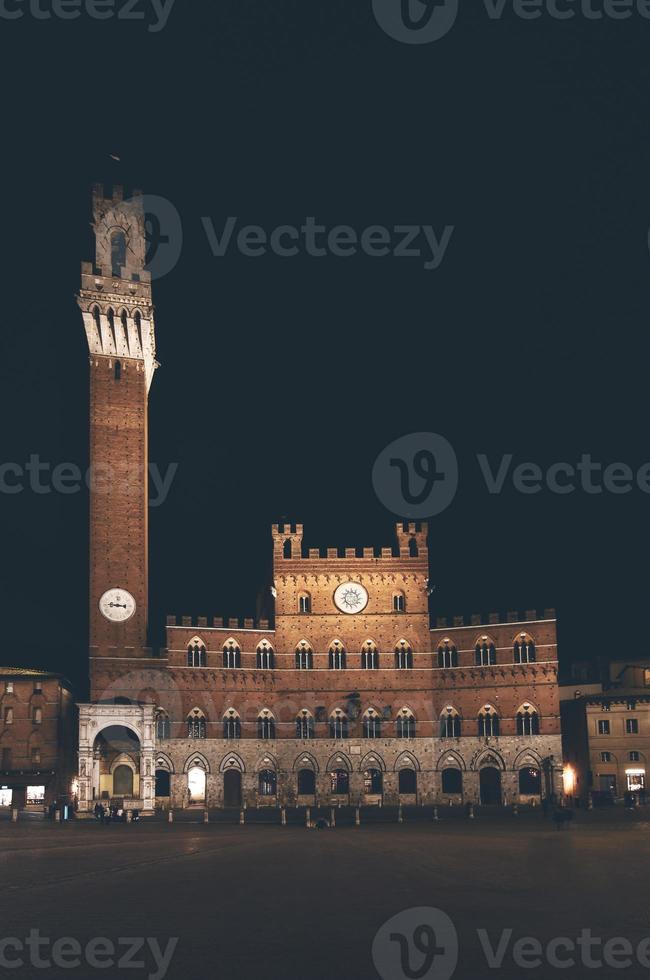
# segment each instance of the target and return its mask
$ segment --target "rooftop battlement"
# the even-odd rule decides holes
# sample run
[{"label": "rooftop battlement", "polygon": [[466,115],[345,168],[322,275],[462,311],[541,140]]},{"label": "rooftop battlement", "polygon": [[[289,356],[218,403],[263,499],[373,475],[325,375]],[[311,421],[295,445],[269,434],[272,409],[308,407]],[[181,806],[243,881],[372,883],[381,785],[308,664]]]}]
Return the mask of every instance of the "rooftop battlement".
[{"label": "rooftop battlement", "polygon": [[311,548],[305,551],[303,547],[304,525],[296,523],[280,523],[272,525],[274,562],[313,560],[393,560],[397,558],[406,560],[415,559],[425,563],[428,558],[427,536],[428,526],[426,522],[400,522],[395,526],[396,540],[395,546],[378,548],[372,547],[346,548]]}]

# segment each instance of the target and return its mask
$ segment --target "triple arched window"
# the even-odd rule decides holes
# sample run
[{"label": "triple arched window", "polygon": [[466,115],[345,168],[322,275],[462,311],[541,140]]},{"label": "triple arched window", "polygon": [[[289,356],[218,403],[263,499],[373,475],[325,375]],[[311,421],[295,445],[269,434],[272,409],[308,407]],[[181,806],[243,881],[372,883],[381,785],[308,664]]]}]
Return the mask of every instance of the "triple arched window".
[{"label": "triple arched window", "polygon": [[207,663],[207,658],[206,649],[200,637],[195,637],[190,642],[187,649],[187,667],[206,667]]},{"label": "triple arched window", "polygon": [[496,664],[496,649],[494,644],[488,637],[484,636],[477,643],[475,647],[475,666],[490,666]]},{"label": "triple arched window", "polygon": [[377,711],[373,708],[370,708],[364,713],[362,726],[363,728],[363,737],[373,739],[381,737],[381,718]]},{"label": "triple arched window", "polygon": [[401,639],[395,647],[395,665],[396,669],[412,669],[413,665],[413,654],[411,646],[405,639]]},{"label": "triple arched window", "polygon": [[345,669],[346,665],[346,652],[344,647],[338,639],[332,642],[329,651],[329,669],[340,670]]},{"label": "triple arched window", "polygon": [[312,715],[307,709],[303,709],[296,717],[296,737],[300,739],[314,739],[314,720]]},{"label": "triple arched window", "polygon": [[539,734],[539,716],[537,711],[530,703],[525,703],[519,710],[516,717],[517,735],[535,735]]},{"label": "triple arched window", "polygon": [[237,668],[241,667],[241,651],[239,646],[234,639],[228,639],[224,645],[223,650],[223,666],[227,668]]},{"label": "triple arched window", "polygon": [[478,717],[478,733],[479,737],[495,737],[499,735],[499,717],[494,706],[487,704],[481,708]]},{"label": "triple arched window", "polygon": [[304,614],[310,614],[312,610],[311,609],[311,598],[310,594],[306,592],[301,592],[298,598],[299,613]]},{"label": "triple arched window", "polygon": [[264,640],[257,646],[256,657],[256,664],[258,669],[272,669],[274,666],[274,651],[268,641]]},{"label": "triple arched window", "polygon": [[156,739],[169,739],[171,736],[171,724],[168,715],[163,711],[159,711],[156,716]]},{"label": "triple arched window", "polygon": [[297,669],[308,670],[313,669],[313,652],[311,646],[307,641],[303,640],[297,645],[295,653],[295,664]]},{"label": "triple arched window", "polygon": [[536,654],[535,645],[531,637],[527,634],[522,632],[514,643],[514,662],[520,664],[536,662]]},{"label": "triple arched window", "polygon": [[438,650],[438,668],[453,668],[458,666],[458,654],[456,646],[448,639],[444,639]]},{"label": "triple arched window", "polygon": [[341,709],[336,709],[330,716],[329,728],[330,738],[335,739],[346,739],[348,736],[348,721],[347,717]]},{"label": "triple arched window", "polygon": [[241,738],[241,722],[238,714],[234,709],[230,709],[223,715],[223,735],[224,739],[237,739]]},{"label": "triple arched window", "polygon": [[363,645],[361,651],[361,669],[379,669],[379,651],[373,640],[366,640]]},{"label": "triple arched window", "polygon": [[195,708],[187,715],[187,737],[193,739],[205,739],[207,735],[207,728],[205,715],[199,708]]},{"label": "triple arched window", "polygon": [[275,729],[275,721],[273,716],[268,709],[263,709],[258,716],[257,725],[257,736],[261,739],[274,739],[276,734]]},{"label": "triple arched window", "polygon": [[459,738],[461,735],[461,719],[457,710],[452,706],[447,706],[440,715],[440,736],[443,738]]},{"label": "triple arched window", "polygon": [[416,734],[416,722],[412,711],[408,707],[403,707],[399,712],[396,719],[396,738],[413,738]]},{"label": "triple arched window", "polygon": [[393,594],[393,612],[400,613],[405,612],[405,596],[403,592],[400,591]]}]

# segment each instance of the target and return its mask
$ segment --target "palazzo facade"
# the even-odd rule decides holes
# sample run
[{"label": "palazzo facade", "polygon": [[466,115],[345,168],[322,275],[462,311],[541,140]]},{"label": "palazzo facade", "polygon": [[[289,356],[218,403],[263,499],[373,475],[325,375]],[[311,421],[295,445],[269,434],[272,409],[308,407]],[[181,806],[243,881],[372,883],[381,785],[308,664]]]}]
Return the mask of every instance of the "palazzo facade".
[{"label": "palazzo facade", "polygon": [[90,703],[80,706],[79,785],[80,811],[91,811],[97,799],[117,799],[151,813],[156,807],[478,802],[493,804],[534,801],[563,791],[555,611],[498,617],[430,621],[428,527],[423,523],[398,523],[390,548],[305,549],[302,524],[275,525],[272,529],[274,615],[267,621],[167,617],[167,648],[157,654],[147,646],[147,451],[148,395],[156,367],[151,283],[144,267],[144,216],[140,194],[125,202],[119,187],[108,198],[99,185],[93,195],[96,254],[94,263],[83,263],[79,298],[89,348],[91,467],[109,477],[90,491]]}]

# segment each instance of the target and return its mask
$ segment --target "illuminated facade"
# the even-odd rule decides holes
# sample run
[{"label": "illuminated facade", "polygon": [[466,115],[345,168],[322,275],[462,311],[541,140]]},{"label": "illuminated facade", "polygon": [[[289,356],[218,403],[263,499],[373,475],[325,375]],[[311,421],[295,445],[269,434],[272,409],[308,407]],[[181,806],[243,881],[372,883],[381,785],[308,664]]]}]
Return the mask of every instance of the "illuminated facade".
[{"label": "illuminated facade", "polygon": [[113,474],[107,486],[90,491],[90,703],[80,706],[79,780],[81,810],[91,810],[97,799],[121,798],[150,812],[157,803],[176,807],[338,803],[516,802],[561,792],[562,762],[557,674],[556,624],[553,611],[480,620],[430,623],[428,594],[429,556],[426,524],[399,523],[392,547],[319,551],[304,545],[302,524],[277,525],[272,529],[274,614],[271,621],[167,618],[167,647],[157,655],[147,644],[147,398],[156,365],[151,283],[144,267],[144,216],[138,195],[125,203],[118,188],[110,199],[97,187],[93,199],[96,239],[96,262],[83,265],[79,299],[90,353],[91,466]]}]

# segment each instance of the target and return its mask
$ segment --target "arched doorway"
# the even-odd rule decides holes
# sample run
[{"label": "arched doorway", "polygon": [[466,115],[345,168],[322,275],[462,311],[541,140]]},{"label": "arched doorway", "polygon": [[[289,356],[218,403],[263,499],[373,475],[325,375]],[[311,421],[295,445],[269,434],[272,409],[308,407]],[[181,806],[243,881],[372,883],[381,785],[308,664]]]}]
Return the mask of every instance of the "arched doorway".
[{"label": "arched doorway", "polygon": [[170,779],[170,772],[164,769],[156,769],[155,776],[155,797],[167,798],[171,796]]},{"label": "arched doorway", "polygon": [[482,805],[500,805],[502,802],[501,785],[501,774],[500,770],[494,767],[486,767],[481,769],[479,778],[480,784],[480,801]]},{"label": "arched doorway", "polygon": [[132,797],[133,793],[133,771],[127,764],[120,764],[114,769],[113,776],[113,796]]},{"label": "arched doorway", "polygon": [[227,770],[224,774],[224,807],[241,807],[241,774],[239,770],[233,768]]},{"label": "arched doorway", "polygon": [[205,770],[197,766],[194,766],[188,770],[188,797],[189,805],[203,805],[205,802],[206,788],[206,775]]},{"label": "arched doorway", "polygon": [[415,770],[408,768],[399,769],[398,782],[398,792],[402,795],[414,795],[417,791],[417,776]]},{"label": "arched doorway", "polygon": [[311,769],[301,769],[298,773],[298,795],[315,795],[315,772]]},{"label": "arched doorway", "polygon": [[381,796],[383,791],[383,775],[380,769],[374,768],[369,768],[363,772],[364,782],[364,791],[367,796]]},{"label": "arched doorway", "polygon": [[536,766],[525,766],[519,770],[519,792],[521,796],[541,796],[541,772]]}]

